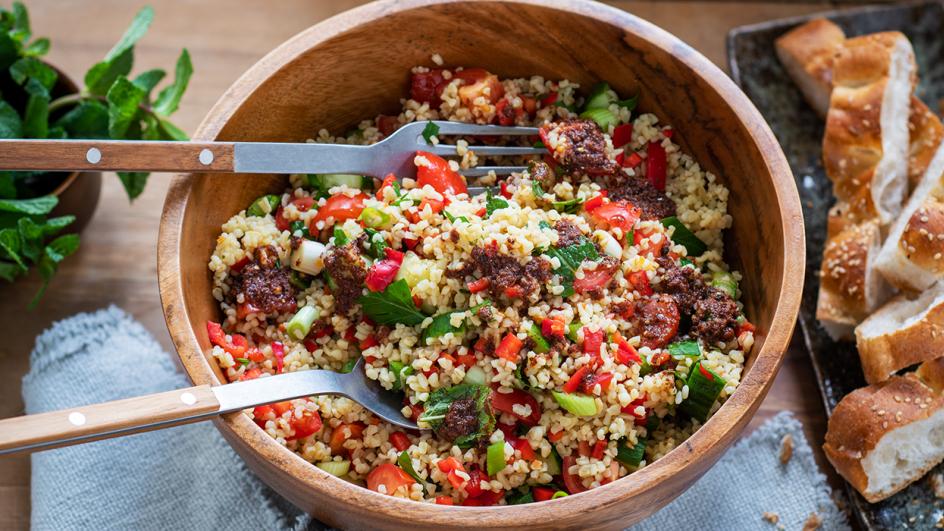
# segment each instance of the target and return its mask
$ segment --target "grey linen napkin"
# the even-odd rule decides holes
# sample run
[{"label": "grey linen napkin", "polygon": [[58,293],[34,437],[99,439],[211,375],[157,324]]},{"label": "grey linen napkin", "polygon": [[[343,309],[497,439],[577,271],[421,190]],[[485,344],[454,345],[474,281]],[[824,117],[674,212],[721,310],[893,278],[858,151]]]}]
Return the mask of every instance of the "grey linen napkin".
[{"label": "grey linen napkin", "polygon": [[[108,529],[163,530],[218,529],[237,530],[322,528],[259,481],[208,422],[33,454],[32,458],[32,527],[39,530]],[[817,512],[826,531],[849,529],[846,518],[833,504],[824,476],[817,469],[799,422],[783,412],[731,449],[718,464],[680,498],[631,530],[700,529],[778,529],[761,518],[762,512],[778,513],[781,529],[801,529],[809,514]],[[24,377],[22,391],[28,414],[186,387],[190,385],[148,332],[121,309],[113,308],[75,316],[56,323],[37,338],[29,373]],[[794,437],[793,458],[783,467],[778,459],[781,438],[788,432]]]}]

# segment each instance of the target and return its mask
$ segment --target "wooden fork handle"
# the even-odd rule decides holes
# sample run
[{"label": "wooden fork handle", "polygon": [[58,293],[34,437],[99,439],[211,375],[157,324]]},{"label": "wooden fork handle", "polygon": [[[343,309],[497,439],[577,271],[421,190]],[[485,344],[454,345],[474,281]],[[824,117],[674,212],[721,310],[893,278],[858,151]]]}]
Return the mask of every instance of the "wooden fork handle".
[{"label": "wooden fork handle", "polygon": [[211,416],[219,411],[220,405],[210,386],[203,385],[194,387],[138,397],[56,411],[0,420],[0,455],[47,449],[198,421]]},{"label": "wooden fork handle", "polygon": [[234,172],[233,143],[212,142],[208,143],[157,141],[63,140],[0,140],[0,169],[10,170],[63,171],[92,171],[197,172]]}]

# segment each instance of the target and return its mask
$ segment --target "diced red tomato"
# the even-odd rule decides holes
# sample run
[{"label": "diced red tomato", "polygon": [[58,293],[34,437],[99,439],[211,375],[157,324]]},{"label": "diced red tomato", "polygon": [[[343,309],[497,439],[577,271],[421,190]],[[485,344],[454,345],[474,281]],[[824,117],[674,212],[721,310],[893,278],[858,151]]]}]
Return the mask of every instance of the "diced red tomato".
[{"label": "diced red tomato", "polygon": [[249,360],[253,362],[260,363],[264,361],[265,357],[263,353],[258,348],[252,347],[247,351],[246,356]]},{"label": "diced red tomato", "polygon": [[445,505],[454,505],[454,501],[452,497],[446,496],[439,496],[435,498],[435,502],[436,504]]},{"label": "diced red tomato", "polygon": [[256,424],[264,428],[266,422],[270,414],[274,415],[274,411],[272,405],[262,405],[254,408],[253,413],[253,419]]},{"label": "diced red tomato", "polygon": [[521,459],[529,461],[537,459],[537,455],[527,439],[519,438],[515,437],[509,438],[506,437],[506,441],[521,454]]},{"label": "diced red tomato", "polygon": [[631,123],[627,124],[623,124],[615,127],[612,137],[612,143],[614,148],[620,148],[630,143],[632,136],[633,127]]},{"label": "diced red tomato", "polygon": [[599,355],[601,346],[603,342],[605,334],[602,330],[591,330],[587,327],[583,327],[583,334],[584,339],[583,346],[583,352],[592,355]]},{"label": "diced red tomato", "polygon": [[283,372],[284,366],[285,349],[283,344],[280,342],[274,342],[271,344],[271,348],[273,355],[276,359],[277,368],[276,373],[279,374]]},{"label": "diced red tomato", "polygon": [[458,490],[463,488],[467,481],[460,477],[456,472],[465,472],[463,465],[454,457],[451,456],[438,462],[437,465],[442,472],[447,474],[447,479],[454,488]]},{"label": "diced red tomato", "polygon": [[645,271],[634,271],[629,274],[628,278],[631,284],[640,295],[647,296],[653,293],[648,276]]},{"label": "diced red tomato", "polygon": [[499,430],[503,432],[504,438],[506,441],[517,437],[517,424],[508,424],[500,422],[496,422],[496,426]]},{"label": "diced red tomato", "polygon": [[571,377],[565,384],[563,387],[563,391],[567,393],[573,393],[584,386],[585,379],[590,375],[591,370],[589,366],[583,365],[577,369]]},{"label": "diced red tomato", "polygon": [[465,490],[469,497],[477,497],[485,493],[481,487],[482,481],[488,480],[488,476],[481,470],[477,466],[473,465],[473,468],[468,472],[470,477],[469,481],[465,484]]},{"label": "diced red tomato", "polygon": [[473,345],[473,351],[485,353],[489,346],[489,342],[484,336],[480,336]]},{"label": "diced red tomato", "polygon": [[562,431],[554,432],[550,432],[548,435],[548,440],[551,442],[556,442],[560,441],[563,437],[565,433],[564,430],[560,430]]},{"label": "diced red tomato", "polygon": [[431,108],[438,108],[441,102],[441,94],[443,89],[448,82],[443,78],[443,69],[433,69],[426,72],[414,73],[411,79],[411,98],[422,103],[429,103]]},{"label": "diced red tomato", "polygon": [[290,410],[293,406],[291,401],[283,401],[272,404],[273,409],[275,413],[276,417],[281,417],[285,412]]},{"label": "diced red tomato", "polygon": [[303,197],[292,200],[292,204],[301,212],[306,212],[313,206],[315,202],[314,198],[310,197]]},{"label": "diced red tomato", "polygon": [[463,501],[462,506],[495,506],[504,496],[504,492],[486,491],[482,491],[482,493],[474,497],[470,497]]},{"label": "diced red tomato", "polygon": [[279,206],[275,214],[275,225],[279,231],[285,231],[290,229],[290,225],[289,221],[285,218],[284,213],[284,208],[281,206]]},{"label": "diced red tomato", "polygon": [[300,418],[292,418],[290,424],[294,430],[294,434],[286,439],[288,440],[301,439],[309,436],[321,430],[323,424],[320,415],[314,411],[308,411]]},{"label": "diced red tomato", "polygon": [[570,468],[576,464],[576,457],[572,455],[562,458],[562,476],[564,481],[565,487],[570,494],[576,494],[588,490],[583,485],[578,475],[570,473]]},{"label": "diced red tomato", "polygon": [[603,288],[609,283],[619,266],[619,262],[615,261],[611,262],[605,262],[599,263],[595,269],[588,271],[584,270],[582,278],[576,278],[573,283],[574,290],[578,293],[586,293]]},{"label": "diced red tomato", "polygon": [[418,308],[422,306],[423,300],[417,295],[412,295],[412,300],[414,304],[414,306]]},{"label": "diced red tomato", "polygon": [[749,322],[745,319],[738,327],[737,335],[746,332],[755,332],[756,328],[753,324]]},{"label": "diced red tomato", "polygon": [[671,139],[673,135],[674,130],[669,128],[666,128],[662,130],[662,132],[663,136]]},{"label": "diced red tomato", "polygon": [[244,381],[256,379],[262,375],[262,371],[258,368],[250,368],[241,375],[239,379],[240,381]]},{"label": "diced red tomato", "polygon": [[472,367],[477,361],[475,356],[470,354],[464,355],[457,355],[456,357],[458,362],[468,368]]},{"label": "diced red tomato", "polygon": [[212,321],[207,321],[207,325],[208,337],[212,344],[219,346],[235,358],[242,357],[246,352],[248,348],[248,340],[243,336],[239,334],[230,334],[231,341],[227,341],[226,336],[220,324]]},{"label": "diced red tomato", "polygon": [[526,96],[519,96],[522,100],[522,107],[527,114],[533,116],[537,109],[537,103],[536,99]]},{"label": "diced red tomato", "polygon": [[[530,394],[525,391],[519,389],[515,389],[508,393],[503,393],[493,390],[490,398],[493,409],[514,416],[523,423],[529,426],[534,426],[540,421],[541,415],[541,409],[536,399]],[[530,415],[524,417],[514,411],[514,404],[530,406],[531,410]]]},{"label": "diced red tomato", "polygon": [[490,279],[484,277],[468,283],[467,286],[471,293],[477,293],[483,291],[488,288],[490,284]]},{"label": "diced red tomato", "polygon": [[332,434],[329,444],[333,455],[338,455],[345,450],[344,443],[350,439],[356,439],[362,437],[363,432],[366,427],[363,423],[359,422],[342,424],[337,427]]},{"label": "diced red tomato", "polygon": [[532,494],[536,502],[551,500],[556,491],[555,489],[548,487],[536,487],[538,486],[532,488]]},{"label": "diced red tomato", "polygon": [[421,212],[425,210],[428,205],[430,209],[434,214],[442,212],[445,207],[445,202],[434,199],[428,198],[424,198],[419,205],[419,209]]},{"label": "diced red tomato", "polygon": [[601,190],[599,194],[588,200],[585,202],[584,207],[585,211],[589,212],[603,205],[608,192],[605,190]]},{"label": "diced red tomato", "polygon": [[336,223],[351,219],[356,219],[361,213],[364,208],[363,202],[367,197],[364,193],[359,193],[352,197],[344,194],[338,194],[330,197],[326,200],[325,205],[319,208],[316,214],[311,220],[309,229],[313,233],[317,232],[316,224],[320,221],[326,221],[330,216]]},{"label": "diced red tomato", "polygon": [[614,339],[617,345],[616,358],[618,362],[628,366],[631,363],[641,363],[642,360],[635,348],[626,341],[620,334],[616,334]]},{"label": "diced red tomato", "polygon": [[395,130],[399,125],[399,119],[397,116],[387,115],[379,115],[376,120],[376,124],[379,131],[384,137],[388,136],[395,131]]},{"label": "diced red tomato", "polygon": [[555,318],[545,318],[541,324],[541,331],[543,336],[551,338],[560,338],[564,337],[566,330],[566,326],[562,320]]},{"label": "diced red tomato", "polygon": [[625,151],[616,156],[616,160],[619,165],[624,168],[635,168],[639,166],[643,161],[642,156],[635,152],[631,152],[627,155]]},{"label": "diced red tomato", "polygon": [[467,108],[475,108],[475,101],[479,96],[484,97],[487,102],[492,103],[498,102],[504,95],[504,89],[498,77],[481,68],[469,68],[454,73],[455,77],[462,79],[463,83],[458,90],[458,94],[462,105]]},{"label": "diced red tomato", "polygon": [[236,315],[238,320],[244,320],[247,316],[251,314],[260,312],[261,310],[251,303],[246,302],[237,305],[237,311]]},{"label": "diced red tomato", "polygon": [[551,92],[541,100],[541,107],[546,107],[555,104],[558,100],[559,95],[558,92]]},{"label": "diced red tomato", "polygon": [[412,445],[407,435],[403,432],[394,432],[390,434],[389,439],[391,443],[397,450],[401,452],[406,450]]},{"label": "diced red tomato", "polygon": [[617,201],[603,204],[594,209],[591,213],[591,219],[597,224],[607,228],[619,228],[624,234],[629,232],[640,218],[641,210],[625,201]]},{"label": "diced red tomato", "polygon": [[590,456],[594,459],[600,460],[603,459],[607,445],[607,441],[602,439],[597,441],[594,445]]},{"label": "diced red tomato", "polygon": [[360,341],[358,346],[361,351],[366,350],[373,347],[378,345],[379,342],[374,335],[371,335]]},{"label": "diced red tomato", "polygon": [[384,249],[386,258],[378,261],[373,264],[369,270],[365,282],[366,285],[370,291],[379,292],[384,290],[395,278],[400,268],[405,254],[390,247]]},{"label": "diced red tomato", "polygon": [[497,120],[499,125],[508,126],[515,125],[516,120],[519,116],[523,116],[526,112],[524,108],[522,107],[515,108],[508,99],[502,99],[496,103],[496,113],[495,117]]},{"label": "diced red tomato", "polygon": [[419,239],[409,238],[403,238],[403,243],[407,250],[413,250],[417,247],[419,243]]},{"label": "diced red tomato", "polygon": [[584,392],[589,394],[598,383],[600,385],[602,392],[606,392],[608,389],[614,375],[608,372],[604,372],[595,375],[590,378],[585,380],[582,389]]},{"label": "diced red tomato", "polygon": [[425,165],[417,166],[417,183],[420,188],[428,184],[434,189],[442,194],[455,195],[468,192],[464,179],[456,172],[452,170],[446,160],[434,154],[418,150],[417,155],[426,159],[430,165]]},{"label": "diced red tomato", "polygon": [[524,292],[522,287],[515,285],[506,287],[503,291],[503,294],[507,297],[512,299],[517,298],[522,296]]},{"label": "diced red tomato", "polygon": [[367,488],[376,492],[380,492],[380,485],[384,486],[386,494],[391,495],[402,486],[408,486],[414,484],[415,480],[399,467],[391,463],[384,463],[373,469],[366,477]]},{"label": "diced red tomato", "polygon": [[250,257],[247,255],[232,265],[230,269],[232,273],[237,274],[241,273],[244,267],[250,263]]},{"label": "diced red tomato", "polygon": [[[668,240],[665,234],[655,231],[635,231],[633,235],[634,244],[639,248],[640,255],[650,254],[654,256],[661,256],[662,248],[666,245]],[[653,236],[656,234],[660,234],[658,241],[654,241]]]},{"label": "diced red tomato", "polygon": [[487,213],[487,209],[484,207],[477,211],[476,212],[476,216],[480,217],[484,217]]},{"label": "diced red tomato", "polygon": [[509,361],[516,363],[518,362],[520,352],[523,346],[523,342],[513,333],[509,333],[505,336],[504,336],[495,351],[496,356]]},{"label": "diced red tomato", "polygon": [[512,197],[512,193],[508,190],[508,186],[506,181],[502,181],[500,184],[500,195],[505,198],[509,199]]},{"label": "diced red tomato", "polygon": [[382,200],[385,188],[392,186],[395,181],[396,183],[396,176],[392,173],[385,176],[380,186],[377,191],[375,196],[378,200]]},{"label": "diced red tomato", "polygon": [[646,176],[650,183],[657,189],[661,191],[665,190],[666,183],[667,161],[667,156],[664,147],[658,142],[651,142],[647,145],[646,172]]}]

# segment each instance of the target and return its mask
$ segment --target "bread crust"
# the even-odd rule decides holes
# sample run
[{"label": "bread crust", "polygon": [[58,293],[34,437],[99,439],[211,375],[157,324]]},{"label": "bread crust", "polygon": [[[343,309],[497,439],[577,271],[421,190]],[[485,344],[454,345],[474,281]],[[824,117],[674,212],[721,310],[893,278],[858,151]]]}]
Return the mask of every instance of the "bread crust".
[{"label": "bread crust", "polygon": [[[893,299],[873,313],[858,326],[855,331],[857,346],[864,375],[867,382],[873,384],[884,381],[900,370],[919,363],[938,358],[944,353],[944,291],[938,288],[913,302],[901,295]],[[917,314],[926,311],[922,317],[907,324],[901,323],[903,316],[897,314],[905,308]],[[880,326],[884,320],[892,330],[877,335],[873,333],[876,326]]]},{"label": "bread crust", "polygon": [[927,169],[936,151],[944,138],[944,126],[939,117],[930,110],[920,99],[913,95],[911,99],[911,105],[909,117],[909,152],[908,169],[909,191],[914,191]]},{"label": "bread crust", "polygon": [[[830,418],[823,448],[827,457],[838,473],[842,476],[871,503],[882,500],[898,492],[911,482],[906,482],[884,492],[873,492],[868,490],[869,479],[862,465],[862,461],[877,445],[882,437],[896,429],[916,421],[925,420],[944,405],[944,399],[914,376],[895,376],[882,383],[858,389],[844,397],[836,407]],[[912,480],[919,478],[932,468],[933,464],[915,475]]]},{"label": "bread crust", "polygon": [[825,117],[829,106],[830,95],[832,88],[832,77],[834,57],[838,48],[845,39],[845,34],[837,25],[826,19],[821,18],[812,20],[795,28],[775,40],[775,49],[780,60],[811,106],[821,117]]},{"label": "bread crust", "polygon": [[933,360],[924,362],[920,365],[915,374],[917,378],[940,394],[944,392],[944,356]]}]

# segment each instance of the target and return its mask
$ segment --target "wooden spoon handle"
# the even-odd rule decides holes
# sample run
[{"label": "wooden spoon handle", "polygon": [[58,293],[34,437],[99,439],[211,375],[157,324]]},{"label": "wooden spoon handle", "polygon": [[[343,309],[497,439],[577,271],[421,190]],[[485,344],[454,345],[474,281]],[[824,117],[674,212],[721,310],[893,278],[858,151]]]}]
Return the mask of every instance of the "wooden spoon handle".
[{"label": "wooden spoon handle", "polygon": [[195,387],[57,411],[0,420],[0,455],[53,448],[183,424],[204,419],[219,411],[220,405],[210,386],[204,385]]},{"label": "wooden spoon handle", "polygon": [[210,143],[153,141],[67,140],[0,140],[0,168],[7,170],[68,171],[104,171],[207,172],[234,172],[233,143]]}]

